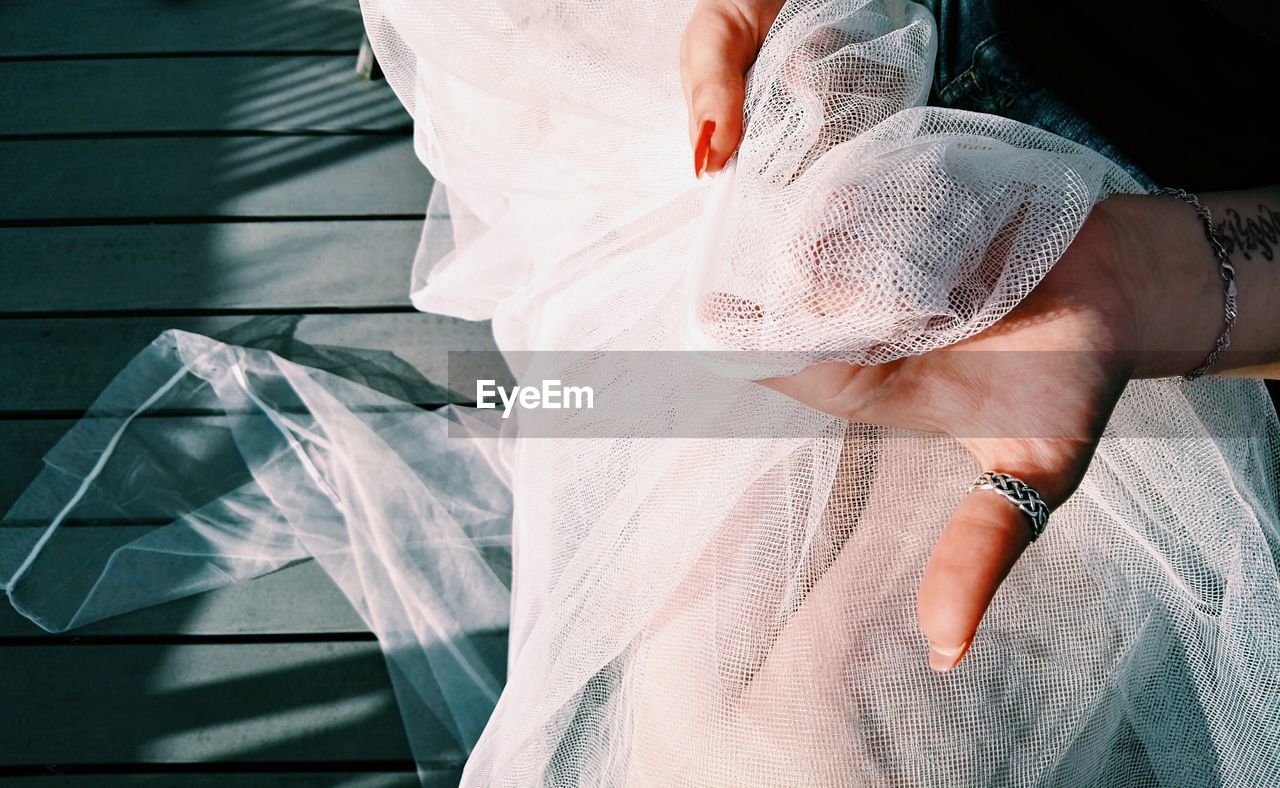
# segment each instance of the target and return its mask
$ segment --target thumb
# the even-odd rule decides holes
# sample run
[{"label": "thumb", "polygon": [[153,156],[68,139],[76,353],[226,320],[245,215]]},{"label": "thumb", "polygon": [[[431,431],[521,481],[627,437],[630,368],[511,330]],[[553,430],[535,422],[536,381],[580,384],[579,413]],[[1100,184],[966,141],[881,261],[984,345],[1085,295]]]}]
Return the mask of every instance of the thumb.
[{"label": "thumb", "polygon": [[[1005,496],[991,490],[979,489],[970,492],[957,508],[935,546],[922,580],[917,599],[917,613],[921,629],[930,643],[929,666],[937,671],[944,672],[954,667],[967,653],[981,620],[1000,585],[1031,541],[1033,531],[1030,518]],[[1012,473],[1040,491],[1062,486],[1041,475]]]},{"label": "thumb", "polygon": [[703,172],[714,173],[722,169],[740,142],[743,129],[743,109],[746,72],[753,63],[766,34],[782,6],[782,0],[700,0],[686,28],[681,47],[681,75],[688,112],[690,140],[693,147],[695,176],[700,177]]}]

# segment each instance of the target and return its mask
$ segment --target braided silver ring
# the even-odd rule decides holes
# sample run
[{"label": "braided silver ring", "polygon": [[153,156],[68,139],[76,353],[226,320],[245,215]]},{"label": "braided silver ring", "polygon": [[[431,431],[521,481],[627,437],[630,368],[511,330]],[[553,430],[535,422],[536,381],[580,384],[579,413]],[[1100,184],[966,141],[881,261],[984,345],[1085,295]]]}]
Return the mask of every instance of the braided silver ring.
[{"label": "braided silver ring", "polygon": [[1045,529],[1049,516],[1049,508],[1037,491],[1029,484],[1009,474],[986,471],[972,485],[970,490],[991,490],[1003,496],[1018,508],[1028,518],[1031,529],[1030,541],[1034,542]]}]

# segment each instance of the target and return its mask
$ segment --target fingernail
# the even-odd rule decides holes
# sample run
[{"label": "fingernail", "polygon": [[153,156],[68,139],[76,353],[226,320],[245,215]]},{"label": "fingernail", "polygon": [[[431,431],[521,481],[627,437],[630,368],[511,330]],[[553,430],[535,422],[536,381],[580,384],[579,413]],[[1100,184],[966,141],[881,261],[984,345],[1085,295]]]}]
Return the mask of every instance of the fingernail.
[{"label": "fingernail", "polygon": [[958,646],[949,648],[936,645],[931,643],[928,659],[929,667],[935,671],[945,673],[955,667],[968,651],[971,641],[966,641]]},{"label": "fingernail", "polygon": [[699,179],[705,170],[709,160],[711,139],[715,129],[715,121],[707,119],[702,122],[694,151],[694,159],[695,177]]}]

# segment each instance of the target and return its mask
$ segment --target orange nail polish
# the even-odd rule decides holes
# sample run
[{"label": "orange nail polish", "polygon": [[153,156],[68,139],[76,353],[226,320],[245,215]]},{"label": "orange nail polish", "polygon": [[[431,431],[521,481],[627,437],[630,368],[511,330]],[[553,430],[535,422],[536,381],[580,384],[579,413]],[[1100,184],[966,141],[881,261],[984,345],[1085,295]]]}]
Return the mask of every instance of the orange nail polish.
[{"label": "orange nail polish", "polygon": [[707,119],[702,122],[694,151],[694,159],[695,177],[699,179],[707,166],[709,160],[711,139],[716,125],[713,120]]}]

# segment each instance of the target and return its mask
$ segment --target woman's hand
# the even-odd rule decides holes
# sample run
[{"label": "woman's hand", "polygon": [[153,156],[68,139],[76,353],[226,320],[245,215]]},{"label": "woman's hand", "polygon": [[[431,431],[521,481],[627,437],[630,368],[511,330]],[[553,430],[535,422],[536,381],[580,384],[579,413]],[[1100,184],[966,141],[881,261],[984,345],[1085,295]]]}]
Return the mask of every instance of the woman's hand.
[{"label": "woman's hand", "polygon": [[[854,421],[948,434],[959,440],[985,470],[1009,473],[1031,484],[1052,508],[1062,503],[1081,481],[1115,403],[1132,377],[1167,377],[1187,372],[1199,366],[1223,328],[1224,287],[1198,215],[1182,201],[1162,197],[1116,196],[1098,204],[1061,259],[1026,299],[989,329],[950,347],[871,368],[831,363],[763,383],[817,409]],[[964,655],[1000,583],[1028,544],[1030,531],[1025,515],[1001,496],[980,490],[965,497],[936,543],[917,596],[919,625],[931,644],[930,665],[939,671],[951,669]],[[1242,287],[1240,312],[1250,322],[1238,325],[1231,350],[1218,362],[1216,373],[1274,377],[1280,348],[1280,322],[1274,309],[1280,286],[1278,266],[1258,267],[1239,259],[1236,267]],[[1248,196],[1241,194],[1229,199],[1248,206]],[[1223,194],[1206,201],[1225,206]]]},{"label": "woman's hand", "polygon": [[[1207,354],[1223,327],[1223,284],[1199,219],[1187,204],[1167,198],[1125,196],[1109,199],[1097,205],[1063,257],[1027,298],[991,328],[952,347],[870,368],[829,362],[792,376],[762,382],[815,408],[853,421],[950,434],[970,451],[983,469],[1009,473],[1031,484],[1052,508],[1062,503],[1080,483],[1113,408],[1131,376],[1172,376],[1194,369]],[[930,666],[948,671],[964,656],[999,585],[1028,544],[1030,532],[1026,517],[1002,496],[979,490],[965,497],[936,544],[918,594],[918,622],[931,645]],[[782,4],[779,0],[700,0],[685,33],[681,58],[696,173],[720,171],[741,140],[744,78]],[[1271,267],[1251,265],[1243,244],[1232,255],[1238,271],[1241,320],[1232,347],[1215,372],[1253,365],[1245,374],[1274,374],[1280,335],[1274,305],[1280,297],[1280,258]],[[1214,214],[1278,215],[1280,194],[1265,190],[1205,197]]]},{"label": "woman's hand", "polygon": [[[869,368],[834,362],[815,366],[795,375],[762,382],[810,406],[852,421],[948,434],[956,438],[986,470],[1008,473],[1033,485],[1052,509],[1065,500],[1080,482],[1115,403],[1135,370],[1137,326],[1117,275],[1120,244],[1110,212],[1100,207],[1093,213],[1065,255],[1030,296],[992,328],[949,348]],[[1030,540],[1027,517],[1002,496],[981,490],[966,496],[936,543],[917,596],[918,623],[931,644],[930,665],[937,670],[949,670],[963,657],[995,592]]]},{"label": "woman's hand", "polygon": [[699,0],[682,39],[681,60],[682,83],[689,112],[689,134],[694,153],[694,175],[719,172],[738,146],[742,136],[745,75],[753,63],[767,33],[783,4],[782,0]]}]

